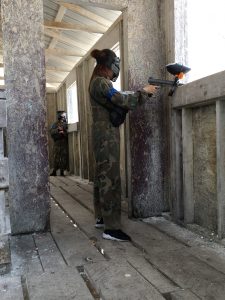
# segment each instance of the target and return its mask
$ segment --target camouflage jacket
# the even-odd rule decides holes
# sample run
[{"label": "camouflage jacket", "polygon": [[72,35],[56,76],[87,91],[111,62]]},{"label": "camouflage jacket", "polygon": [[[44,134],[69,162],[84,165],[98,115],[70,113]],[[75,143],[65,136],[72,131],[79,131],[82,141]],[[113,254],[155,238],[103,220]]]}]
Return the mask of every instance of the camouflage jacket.
[{"label": "camouflage jacket", "polygon": [[99,121],[105,121],[109,122],[109,113],[107,109],[111,109],[112,104],[119,106],[128,110],[134,110],[138,104],[140,97],[140,91],[136,92],[121,92],[114,89],[112,84],[110,80],[103,77],[94,77],[90,84],[90,89],[91,103],[93,122],[95,123]]},{"label": "camouflage jacket", "polygon": [[[67,124],[65,123],[61,123],[58,121],[54,123],[53,123],[50,129],[50,133],[52,138],[53,138],[54,141],[63,140],[67,140]],[[58,129],[60,128],[61,130]]]}]

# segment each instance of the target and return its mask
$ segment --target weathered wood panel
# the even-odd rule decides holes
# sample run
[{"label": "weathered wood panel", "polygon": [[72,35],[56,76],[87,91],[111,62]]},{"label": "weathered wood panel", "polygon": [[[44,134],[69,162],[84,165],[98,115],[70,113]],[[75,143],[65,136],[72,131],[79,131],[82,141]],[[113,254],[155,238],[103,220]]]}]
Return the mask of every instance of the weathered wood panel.
[{"label": "weathered wood panel", "polygon": [[218,234],[220,238],[221,238],[225,237],[225,101],[217,101],[216,106],[216,149],[217,163],[216,161],[217,167],[217,191],[218,211]]},{"label": "weathered wood panel", "polygon": [[195,222],[200,225],[211,230],[217,230],[217,193],[216,180],[217,176],[216,171],[216,120],[215,105],[212,105],[193,109],[193,161],[194,183],[193,199],[195,215]]},{"label": "weathered wood panel", "polygon": [[172,208],[171,212],[173,217],[175,221],[183,220],[184,216],[183,190],[183,172],[182,141],[182,115],[181,111],[174,110],[172,111],[171,122],[172,122],[171,127],[172,132],[171,133],[171,176],[170,180],[171,186],[171,204]]},{"label": "weathered wood panel", "polygon": [[184,213],[184,221],[186,224],[189,223],[193,223],[194,219],[194,212],[193,189],[193,151],[192,128],[192,110],[190,109],[184,109],[186,108],[182,109],[182,137],[183,143],[182,147],[183,163],[183,191]]},{"label": "weathered wood panel", "polygon": [[224,96],[225,94],[225,87],[224,83],[225,79],[225,71],[220,72],[195,81],[190,83],[186,84],[178,89],[177,90],[173,98],[173,107],[192,106],[198,104],[206,104],[216,100]]}]

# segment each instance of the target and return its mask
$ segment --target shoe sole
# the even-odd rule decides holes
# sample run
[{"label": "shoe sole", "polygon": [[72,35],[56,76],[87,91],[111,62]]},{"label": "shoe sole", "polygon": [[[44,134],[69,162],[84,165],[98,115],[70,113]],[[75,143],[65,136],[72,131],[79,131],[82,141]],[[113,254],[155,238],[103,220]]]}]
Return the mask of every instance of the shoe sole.
[{"label": "shoe sole", "polygon": [[95,224],[95,228],[104,228],[104,224]]},{"label": "shoe sole", "polygon": [[124,242],[128,242],[131,240],[126,240],[120,239],[113,237],[110,235],[103,233],[102,238],[103,236],[103,239],[111,240],[116,241]]}]

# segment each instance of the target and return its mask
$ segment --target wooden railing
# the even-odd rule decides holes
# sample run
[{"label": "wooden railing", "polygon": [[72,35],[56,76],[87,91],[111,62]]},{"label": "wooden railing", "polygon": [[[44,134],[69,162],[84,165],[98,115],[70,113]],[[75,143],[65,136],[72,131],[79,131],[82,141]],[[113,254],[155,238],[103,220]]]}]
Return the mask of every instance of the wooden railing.
[{"label": "wooden railing", "polygon": [[[216,228],[218,236],[221,238],[225,237],[225,71],[224,71],[184,85],[178,89],[172,101],[172,116],[171,141],[172,149],[171,153],[172,165],[171,172],[172,184],[173,214],[175,219],[179,220],[183,219],[185,224],[196,223],[196,194],[204,209],[204,196],[214,207],[208,207],[208,211],[202,211],[202,218],[207,218],[207,212],[209,217],[217,220]],[[201,150],[205,160],[209,159],[210,169],[198,162],[198,158],[201,160]],[[198,130],[199,123],[203,133],[208,125],[211,126],[208,130],[207,142]],[[203,178],[206,176],[210,177],[209,181],[204,182],[204,178],[201,182],[201,168]],[[199,141],[196,142],[196,137],[201,140],[201,149],[195,149],[199,146]],[[197,177],[194,172],[196,164],[200,167],[197,171]],[[205,114],[207,105],[211,114]],[[198,116],[203,116],[203,123]],[[212,188],[206,185],[212,183]],[[199,157],[195,156],[196,151]]]}]

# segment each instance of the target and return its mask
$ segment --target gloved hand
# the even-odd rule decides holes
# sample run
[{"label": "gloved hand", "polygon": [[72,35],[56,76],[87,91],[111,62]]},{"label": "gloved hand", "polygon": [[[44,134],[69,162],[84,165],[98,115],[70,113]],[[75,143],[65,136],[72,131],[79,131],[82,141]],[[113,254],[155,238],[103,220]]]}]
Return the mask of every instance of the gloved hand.
[{"label": "gloved hand", "polygon": [[147,86],[143,87],[143,89],[147,94],[152,96],[152,95],[156,93],[159,88],[159,86],[151,85],[145,85]]}]

